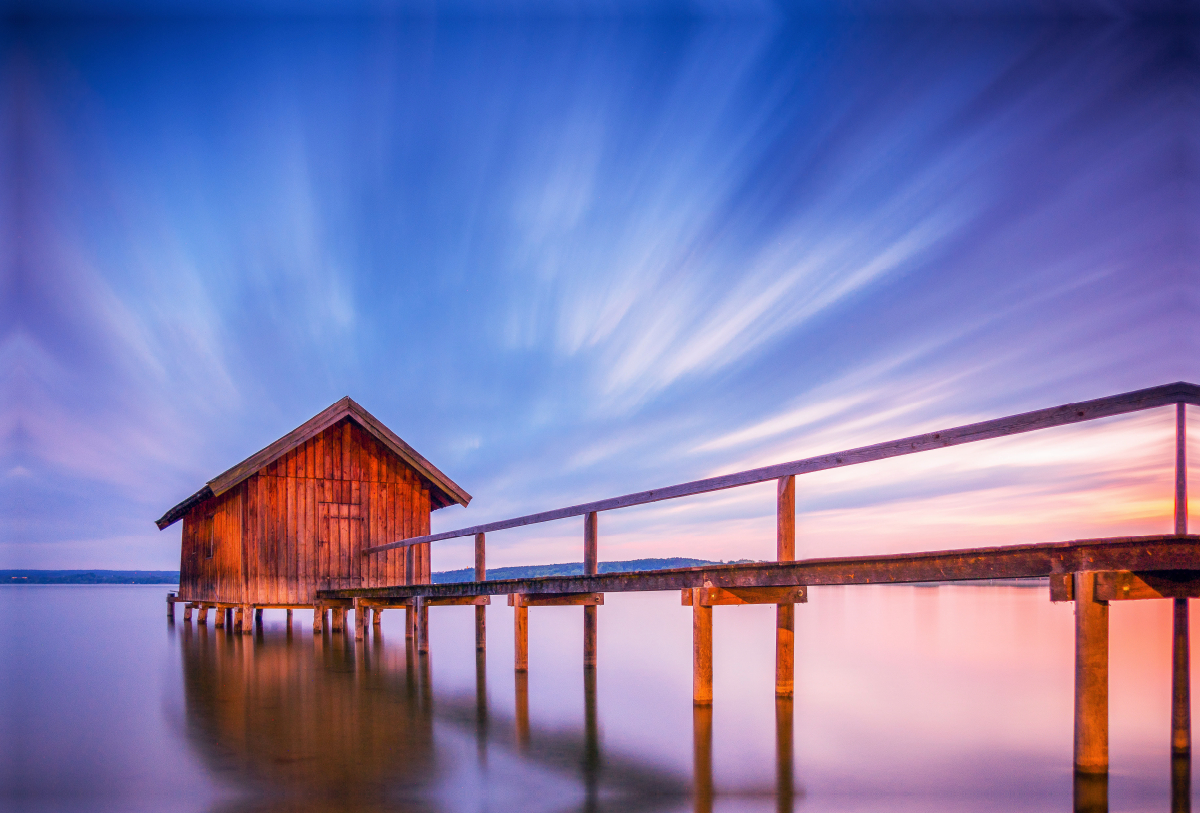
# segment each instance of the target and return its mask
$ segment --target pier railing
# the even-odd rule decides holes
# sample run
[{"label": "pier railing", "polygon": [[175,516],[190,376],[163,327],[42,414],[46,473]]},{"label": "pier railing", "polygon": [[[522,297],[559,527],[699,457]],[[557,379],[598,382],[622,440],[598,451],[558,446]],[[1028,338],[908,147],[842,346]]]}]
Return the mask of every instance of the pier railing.
[{"label": "pier railing", "polygon": [[[1177,463],[1184,458],[1184,404],[1200,405],[1200,385],[1177,382],[1087,401],[1057,406],[856,448],[556,509],[377,545],[366,549],[364,555],[410,546],[472,536],[476,539],[476,580],[484,580],[483,547],[486,533],[585,515],[585,574],[595,574],[596,515],[600,512],[663,501],[776,480],[780,482],[780,503],[789,496],[782,492],[792,488],[791,502],[794,507],[794,489],[789,478],[800,475],[959,445],[1140,412],[1169,405],[1177,405],[1176,505],[1186,505],[1186,467]],[[1175,534],[1186,534],[1186,511],[1176,511]],[[792,557],[781,550],[779,560],[788,562]]]}]

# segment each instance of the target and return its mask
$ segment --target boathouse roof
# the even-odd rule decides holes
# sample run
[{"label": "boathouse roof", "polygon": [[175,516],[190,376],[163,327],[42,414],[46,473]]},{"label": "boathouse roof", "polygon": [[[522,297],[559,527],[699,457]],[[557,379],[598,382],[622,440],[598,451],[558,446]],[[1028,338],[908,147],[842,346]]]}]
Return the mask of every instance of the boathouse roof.
[{"label": "boathouse roof", "polygon": [[434,510],[456,503],[465,506],[473,499],[469,494],[359,404],[347,396],[338,401],[291,432],[209,481],[197,492],[169,510],[155,523],[161,531],[183,517],[193,507],[203,501],[221,495],[315,436],[347,418],[355,422],[426,479],[431,484],[431,505]]}]

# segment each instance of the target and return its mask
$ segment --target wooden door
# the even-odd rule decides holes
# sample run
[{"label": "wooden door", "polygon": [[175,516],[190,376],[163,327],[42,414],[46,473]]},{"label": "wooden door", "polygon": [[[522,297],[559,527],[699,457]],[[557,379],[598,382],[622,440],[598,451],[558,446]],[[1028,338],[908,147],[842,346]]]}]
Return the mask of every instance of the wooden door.
[{"label": "wooden door", "polygon": [[356,502],[320,502],[318,506],[318,528],[317,579],[318,589],[339,589],[360,587],[361,556],[364,545],[364,527],[362,505]]}]

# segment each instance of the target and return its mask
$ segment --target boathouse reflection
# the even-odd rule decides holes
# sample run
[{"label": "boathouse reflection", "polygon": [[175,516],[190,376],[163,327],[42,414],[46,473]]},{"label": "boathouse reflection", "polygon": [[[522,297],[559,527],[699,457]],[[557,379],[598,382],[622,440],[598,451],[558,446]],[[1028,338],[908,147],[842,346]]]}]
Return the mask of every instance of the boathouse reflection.
[{"label": "boathouse reflection", "polygon": [[299,800],[316,809],[395,809],[395,798],[420,796],[437,774],[431,718],[400,653],[359,648],[339,634],[318,637],[265,634],[256,639],[185,627],[181,639],[187,738],[213,773],[259,800],[243,809],[272,809],[262,799]]},{"label": "boathouse reflection", "polygon": [[[596,669],[584,669],[584,711],[582,728],[536,730],[530,725],[527,673],[517,673],[512,714],[496,713],[489,707],[485,651],[477,651],[475,696],[434,696],[427,656],[418,656],[413,645],[385,645],[379,633],[357,644],[350,635],[328,632],[315,636],[261,628],[253,638],[184,624],[179,640],[183,672],[186,735],[212,774],[240,791],[239,799],[218,806],[220,813],[267,813],[287,810],[354,811],[437,810],[436,787],[444,772],[464,769],[438,753],[434,739],[435,721],[475,738],[479,769],[486,772],[490,748],[517,753],[531,767],[578,778],[584,799],[567,807],[587,811],[680,809],[691,796],[696,810],[711,810],[713,800],[711,707],[696,712],[694,775],[688,778],[602,748]],[[777,710],[777,811],[792,810],[792,703],[785,699]]]}]

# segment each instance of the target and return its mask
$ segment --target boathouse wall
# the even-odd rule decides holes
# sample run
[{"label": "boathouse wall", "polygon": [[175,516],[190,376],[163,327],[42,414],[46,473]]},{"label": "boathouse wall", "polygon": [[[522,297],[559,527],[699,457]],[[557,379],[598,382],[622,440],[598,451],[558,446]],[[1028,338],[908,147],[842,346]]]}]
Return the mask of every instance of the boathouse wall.
[{"label": "boathouse wall", "polygon": [[318,590],[406,584],[407,556],[413,555],[412,583],[428,583],[430,575],[430,544],[394,549],[378,555],[362,556],[365,547],[430,533],[430,513],[434,506],[429,481],[354,421],[346,417],[256,471],[229,491],[194,505],[184,517],[181,556],[180,595],[190,600],[268,605],[312,605]]}]

